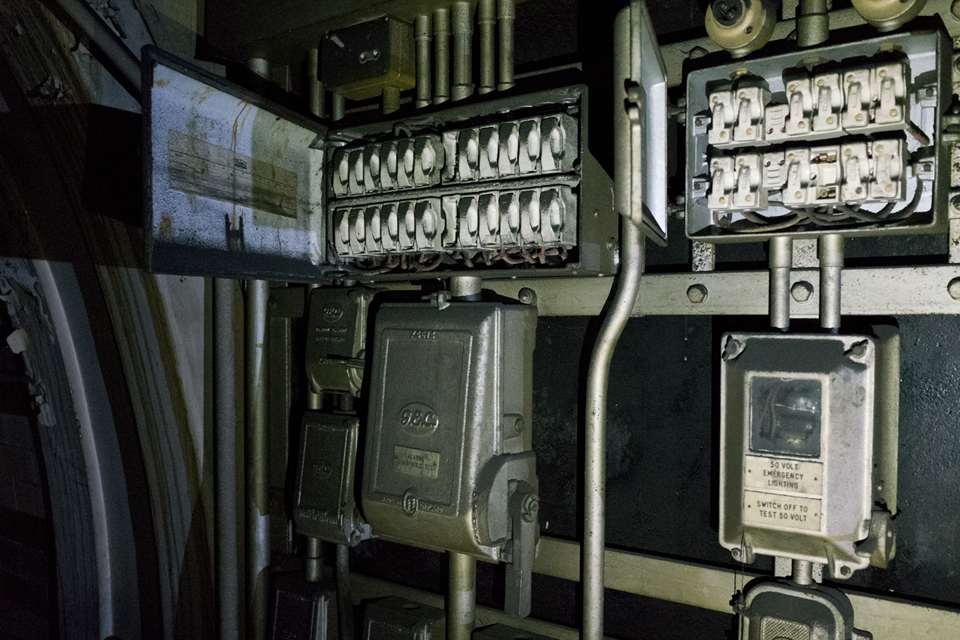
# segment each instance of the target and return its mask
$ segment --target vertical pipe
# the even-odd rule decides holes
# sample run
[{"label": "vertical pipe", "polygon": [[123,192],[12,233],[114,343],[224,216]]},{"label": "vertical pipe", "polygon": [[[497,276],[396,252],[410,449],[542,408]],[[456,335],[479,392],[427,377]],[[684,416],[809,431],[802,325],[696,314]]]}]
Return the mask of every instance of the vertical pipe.
[{"label": "vertical pipe", "polygon": [[496,87],[496,66],[497,62],[496,39],[496,0],[479,0],[478,7],[478,20],[480,43],[479,93],[484,94],[494,91]]},{"label": "vertical pipe", "polygon": [[322,577],[322,544],[320,539],[315,537],[307,536],[306,541],[305,578],[308,582],[319,582]]},{"label": "vertical pipe", "polygon": [[219,608],[220,638],[235,638],[239,636],[239,570],[237,554],[237,474],[236,463],[237,421],[235,401],[236,367],[234,320],[234,280],[217,278],[214,282],[214,340],[216,383],[216,477],[217,492],[216,503],[217,581]]},{"label": "vertical pipe", "polygon": [[400,107],[401,91],[399,87],[393,86],[386,86],[382,92],[382,110],[383,114],[390,114],[396,112]]},{"label": "vertical pipe", "polygon": [[323,87],[319,80],[319,50],[316,48],[308,50],[306,64],[306,82],[308,90],[308,101],[310,110],[315,116],[324,117],[324,94]]},{"label": "vertical pipe", "polygon": [[499,77],[498,90],[504,91],[514,87],[514,25],[516,10],[516,0],[498,0],[499,46]]},{"label": "vertical pipe", "polygon": [[815,46],[827,40],[829,35],[829,25],[828,0],[800,0],[797,10],[797,42],[799,47],[806,48]]},{"label": "vertical pipe", "polygon": [[449,8],[439,8],[434,10],[433,17],[435,60],[434,103],[439,104],[450,100],[450,13]]},{"label": "vertical pipe", "polygon": [[790,275],[792,264],[793,240],[787,236],[778,236],[770,239],[769,250],[769,265],[770,271],[769,294],[769,312],[771,326],[782,331],[788,331],[790,323]]},{"label": "vertical pipe", "polygon": [[476,581],[476,559],[471,556],[451,551],[448,555],[449,561],[449,576],[447,614],[447,640],[469,640],[475,623]]},{"label": "vertical pipe", "polygon": [[811,562],[803,560],[793,560],[792,565],[792,579],[794,583],[803,586],[808,586],[814,583],[813,576],[813,565]]},{"label": "vertical pipe", "polygon": [[343,119],[345,115],[345,97],[341,94],[333,92],[332,96],[331,113],[332,120],[337,121]]},{"label": "vertical pipe", "polygon": [[[270,557],[268,493],[269,489],[267,419],[266,349],[267,333],[267,307],[269,299],[269,283],[264,280],[247,280],[245,323],[245,430],[246,524],[247,640],[264,640],[266,634],[268,579]],[[266,59],[252,58],[246,62],[249,69],[264,79],[269,79],[270,65]]]},{"label": "vertical pipe", "polygon": [[453,71],[452,100],[462,100],[472,95],[474,89],[472,81],[472,51],[473,11],[471,2],[457,1],[452,4],[453,58]]},{"label": "vertical pipe", "polygon": [[820,313],[821,327],[835,333],[839,330],[841,315],[841,271],[844,263],[843,244],[843,236],[839,234],[827,234],[820,237],[818,243],[818,256],[820,264]]},{"label": "vertical pipe", "polygon": [[[629,181],[632,176],[630,144],[617,144],[614,149],[615,188],[614,193],[614,210],[607,215],[621,214],[621,263],[614,296],[595,343],[588,372],[585,415],[584,542],[582,548],[583,606],[581,639],[586,640],[603,640],[605,522],[606,394],[611,360],[617,343],[636,302],[643,266],[643,241],[640,229],[630,221],[632,212],[632,192]],[[624,105],[624,84],[622,79],[630,76],[631,11],[625,8],[617,16],[614,32],[614,103]],[[629,140],[629,121],[619,105],[614,118],[614,138]]]},{"label": "vertical pipe", "polygon": [[432,92],[432,72],[431,68],[432,40],[432,21],[429,13],[415,18],[416,68],[416,100],[415,104],[417,108],[422,108],[431,104]]},{"label": "vertical pipe", "polygon": [[249,280],[247,286],[245,328],[246,376],[246,461],[245,468],[247,503],[247,548],[248,640],[264,640],[266,631],[267,596],[270,555],[268,486],[267,379],[267,308],[269,296],[269,286],[266,280]]},{"label": "vertical pipe", "polygon": [[353,640],[354,630],[353,610],[351,603],[349,547],[343,544],[337,544],[336,573],[338,608],[338,617],[340,629],[340,640]]}]

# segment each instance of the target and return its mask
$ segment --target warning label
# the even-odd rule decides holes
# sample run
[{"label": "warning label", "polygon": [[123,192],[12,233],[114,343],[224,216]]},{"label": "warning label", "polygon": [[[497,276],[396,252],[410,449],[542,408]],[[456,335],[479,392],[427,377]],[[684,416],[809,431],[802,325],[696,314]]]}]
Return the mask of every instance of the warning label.
[{"label": "warning label", "polygon": [[810,531],[821,531],[821,500],[817,499],[778,495],[769,493],[746,490],[744,494],[744,520],[747,524],[772,526]]},{"label": "warning label", "polygon": [[822,495],[823,469],[823,462],[802,461],[747,455],[745,461],[744,484],[747,489],[754,489],[814,495]]}]

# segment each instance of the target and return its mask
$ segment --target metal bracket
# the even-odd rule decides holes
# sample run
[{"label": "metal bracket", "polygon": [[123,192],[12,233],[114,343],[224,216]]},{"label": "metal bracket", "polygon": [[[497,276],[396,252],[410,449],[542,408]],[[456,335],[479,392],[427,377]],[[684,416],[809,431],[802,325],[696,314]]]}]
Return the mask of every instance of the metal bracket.
[{"label": "metal bracket", "polygon": [[539,531],[538,511],[539,507],[538,495],[530,485],[523,481],[510,481],[509,511],[511,520],[512,535],[504,551],[505,559],[509,557],[506,573],[505,598],[505,610],[510,615],[523,618],[529,615],[531,607],[531,583]]}]

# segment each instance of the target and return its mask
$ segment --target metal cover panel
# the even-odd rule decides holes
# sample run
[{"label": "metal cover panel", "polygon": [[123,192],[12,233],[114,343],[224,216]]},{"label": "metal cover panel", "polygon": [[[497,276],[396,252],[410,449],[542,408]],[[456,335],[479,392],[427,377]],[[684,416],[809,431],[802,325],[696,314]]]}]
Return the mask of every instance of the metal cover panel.
[{"label": "metal cover panel", "polygon": [[145,161],[145,223],[148,264],[153,271],[173,274],[307,280],[318,278],[325,253],[323,214],[323,149],[311,147],[325,128],[317,122],[286,109],[151,47],[144,51],[144,113],[149,125],[144,131]]},{"label": "metal cover panel", "polygon": [[[869,564],[869,557],[856,553],[857,542],[867,538],[874,500],[872,484],[876,390],[876,341],[867,336],[752,334],[728,334],[723,338],[724,350],[721,367],[721,458],[720,543],[748,563],[756,553],[828,563],[834,577],[846,577]],[[761,437],[767,414],[775,413],[776,434]],[[759,412],[750,410],[755,404],[764,405]],[[779,387],[766,384],[771,380],[779,381]]]}]

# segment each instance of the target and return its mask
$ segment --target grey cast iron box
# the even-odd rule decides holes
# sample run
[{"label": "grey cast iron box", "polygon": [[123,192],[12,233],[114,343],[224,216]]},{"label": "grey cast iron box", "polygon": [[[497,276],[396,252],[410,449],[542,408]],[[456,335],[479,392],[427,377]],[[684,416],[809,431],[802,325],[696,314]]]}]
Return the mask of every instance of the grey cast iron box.
[{"label": "grey cast iron box", "polygon": [[495,302],[443,302],[439,304],[386,304],[376,313],[362,499],[363,511],[378,537],[426,548],[456,551],[498,561],[511,533],[508,509],[510,481],[522,481],[537,491],[534,456],[531,451],[532,367],[536,319],[535,307]]},{"label": "grey cast iron box", "polygon": [[895,330],[885,326],[877,338],[861,335],[726,334],[722,340],[721,381],[720,542],[739,561],[752,562],[757,553],[828,564],[834,577],[845,578],[872,563],[882,567],[893,554],[894,532],[890,513],[896,513],[896,462],[899,343]]}]

